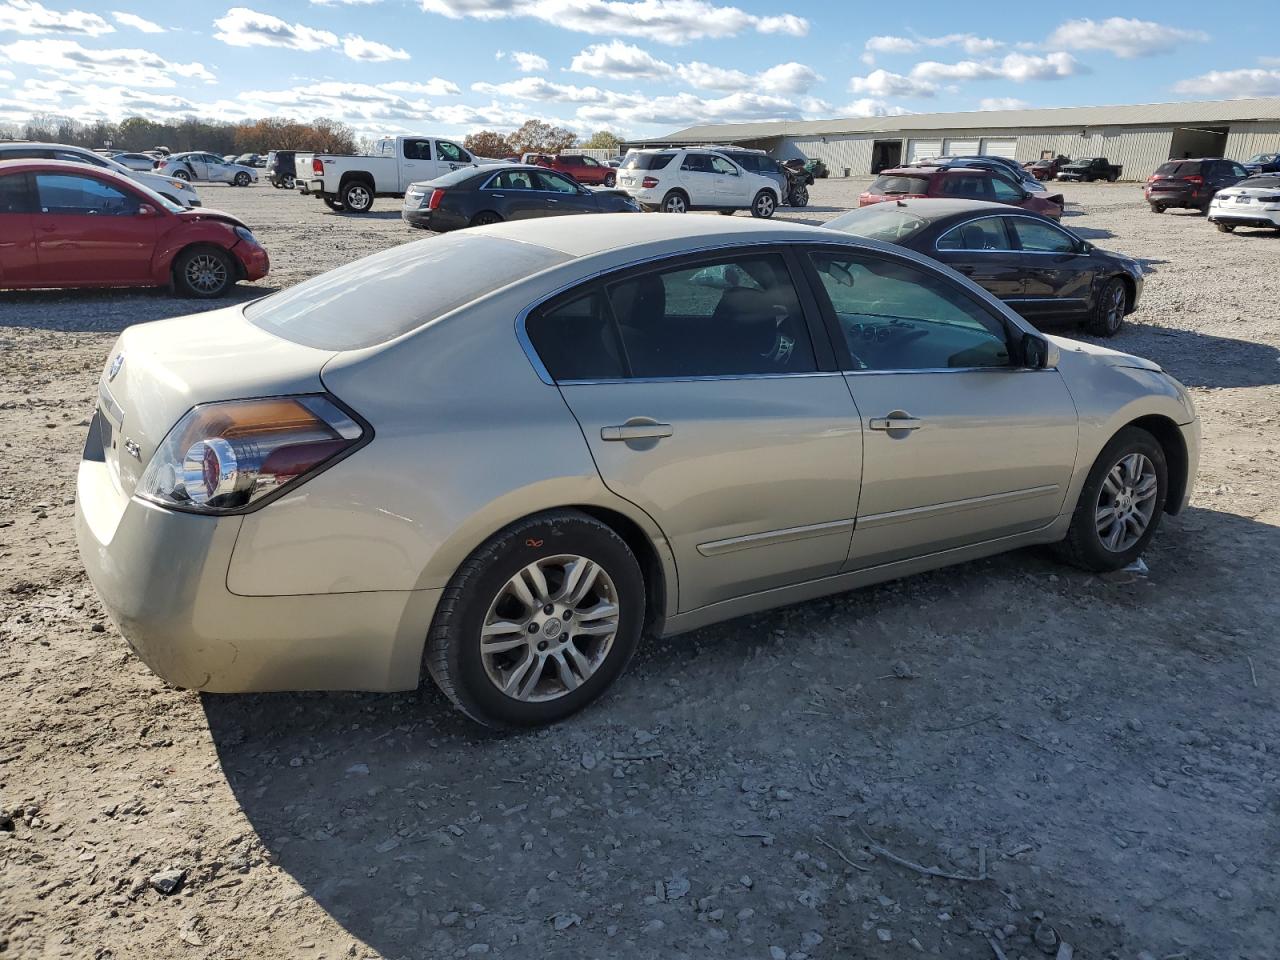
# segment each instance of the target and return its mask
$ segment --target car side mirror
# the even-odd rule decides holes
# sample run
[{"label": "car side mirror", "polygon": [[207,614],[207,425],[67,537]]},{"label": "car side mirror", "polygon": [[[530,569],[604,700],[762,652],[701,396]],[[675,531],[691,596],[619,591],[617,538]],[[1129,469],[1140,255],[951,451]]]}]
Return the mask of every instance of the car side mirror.
[{"label": "car side mirror", "polygon": [[1023,334],[1020,345],[1022,364],[1025,368],[1036,369],[1043,369],[1057,365],[1057,352],[1055,347],[1044,337],[1038,334],[1028,332]]},{"label": "car side mirror", "polygon": [[154,206],[144,203],[139,206],[136,215],[144,218],[148,218],[156,216],[158,212]]}]

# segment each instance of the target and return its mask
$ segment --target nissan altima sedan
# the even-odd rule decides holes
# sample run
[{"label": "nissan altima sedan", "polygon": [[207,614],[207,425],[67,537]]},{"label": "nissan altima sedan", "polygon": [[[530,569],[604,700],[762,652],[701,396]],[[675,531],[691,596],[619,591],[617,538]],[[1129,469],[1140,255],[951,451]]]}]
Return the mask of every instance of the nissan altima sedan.
[{"label": "nissan altima sedan", "polygon": [[245,306],[128,328],[108,354],[78,479],[77,526],[81,556],[106,607],[135,652],[168,682],[208,691],[415,688],[424,670],[465,713],[490,726],[526,726],[559,720],[593,701],[621,674],[643,634],[676,634],[717,621],[1032,544],[1054,544],[1066,560],[1094,572],[1122,568],[1145,550],[1164,515],[1184,508],[1197,468],[1201,428],[1187,391],[1152,361],[1040,333],[973,283],[911,251],[810,226],[745,220],[595,215],[475,228],[389,249]]}]

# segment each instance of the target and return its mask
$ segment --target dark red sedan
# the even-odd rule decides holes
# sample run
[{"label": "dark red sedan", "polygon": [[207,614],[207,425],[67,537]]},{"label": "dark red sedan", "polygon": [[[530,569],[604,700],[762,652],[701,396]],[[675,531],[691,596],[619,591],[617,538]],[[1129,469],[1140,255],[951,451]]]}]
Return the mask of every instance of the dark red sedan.
[{"label": "dark red sedan", "polygon": [[884,170],[859,198],[859,206],[905,198],[955,198],[1003,203],[1023,208],[1055,220],[1062,218],[1063,199],[1060,195],[1046,196],[1029,192],[999,173],[985,168],[940,166],[936,167],[907,167]]},{"label": "dark red sedan", "polygon": [[140,184],[111,171],[63,161],[23,160],[0,162],[0,288],[127,287],[171,286],[179,295],[192,298],[212,298],[224,295],[240,280],[260,280],[269,270],[268,254],[245,225],[232,216],[214,210],[181,208]]}]

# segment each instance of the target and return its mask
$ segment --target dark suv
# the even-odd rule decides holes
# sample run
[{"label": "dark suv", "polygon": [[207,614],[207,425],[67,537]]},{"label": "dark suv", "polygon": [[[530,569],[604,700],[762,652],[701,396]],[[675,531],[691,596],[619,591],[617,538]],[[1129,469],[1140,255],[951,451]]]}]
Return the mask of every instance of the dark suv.
[{"label": "dark suv", "polygon": [[295,161],[296,151],[292,150],[269,151],[266,166],[266,172],[269,180],[273,187],[280,189],[294,190],[296,174]]},{"label": "dark suv", "polygon": [[1144,189],[1144,195],[1153,212],[1160,213],[1171,207],[1198,209],[1206,214],[1216,190],[1234,185],[1249,175],[1243,166],[1236,162],[1220,158],[1200,158],[1196,159],[1171,160],[1161,165],[1148,179]]}]

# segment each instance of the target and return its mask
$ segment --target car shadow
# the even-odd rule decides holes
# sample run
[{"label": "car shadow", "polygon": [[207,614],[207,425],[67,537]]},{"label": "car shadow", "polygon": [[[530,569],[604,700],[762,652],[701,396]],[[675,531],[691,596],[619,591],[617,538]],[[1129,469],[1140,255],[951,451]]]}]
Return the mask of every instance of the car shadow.
[{"label": "car shadow", "polygon": [[346,210],[334,210],[325,207],[320,214],[324,216],[335,216],[358,220],[401,220],[401,212],[399,208],[392,210],[373,210],[363,213],[356,213]]},{"label": "car shadow", "polygon": [[1090,240],[1102,240],[1114,238],[1115,234],[1111,230],[1103,228],[1085,227],[1075,227],[1073,226],[1070,231],[1083,239]]},{"label": "car shadow", "polygon": [[135,324],[221,309],[254,300],[278,291],[276,286],[240,283],[225,296],[211,300],[187,299],[175,297],[163,288],[7,291],[0,293],[0,327],[19,327],[72,332],[117,332]]},{"label": "car shadow", "polygon": [[[1061,566],[1035,548],[743,618],[665,640],[646,641],[631,670],[604,701],[550,730],[490,735],[460,716],[427,679],[421,693],[204,695],[202,701],[221,771],[266,854],[351,935],[384,957],[445,957],[485,942],[503,956],[675,956],[705,932],[707,909],[764,909],[773,943],[795,940],[816,923],[839,924],[841,911],[796,911],[797,848],[822,857],[813,835],[863,822],[928,837],[937,819],[952,819],[955,784],[989,784],[965,802],[1000,833],[1043,837],[1055,854],[1082,858],[1090,869],[1128,876],[1085,831],[1069,841],[1051,827],[1059,817],[1108,835],[1109,817],[1125,823],[1156,815],[1208,861],[1216,843],[1232,848],[1252,819],[1209,795],[1153,794],[1147,767],[1184,764],[1177,741],[1159,741],[1159,756],[1130,756],[1126,738],[1086,718],[1178,715],[1178,723],[1228,728],[1260,712],[1274,697],[1267,691],[1242,690],[1213,663],[1241,664],[1265,645],[1242,634],[1268,619],[1267,572],[1280,562],[1280,529],[1234,514],[1194,507],[1165,525],[1147,555],[1150,577],[1102,578]],[[1107,951],[1089,940],[1091,891],[1056,890],[1052,877],[999,867],[1024,903],[1061,896],[1054,909],[1099,956]],[[978,704],[1003,712],[1027,743],[993,725],[968,729]],[[1207,598],[1190,625],[1180,599],[1190,593]],[[1090,759],[1085,767],[1056,760],[1071,748]],[[911,877],[892,896],[922,899]],[[1096,665],[1082,690],[1078,657]],[[673,894],[672,878],[688,878],[694,892]],[[1221,716],[1214,697],[1230,699],[1232,717]],[[1008,800],[1034,792],[1026,807]],[[1009,602],[1035,591],[1036,603]]]}]

